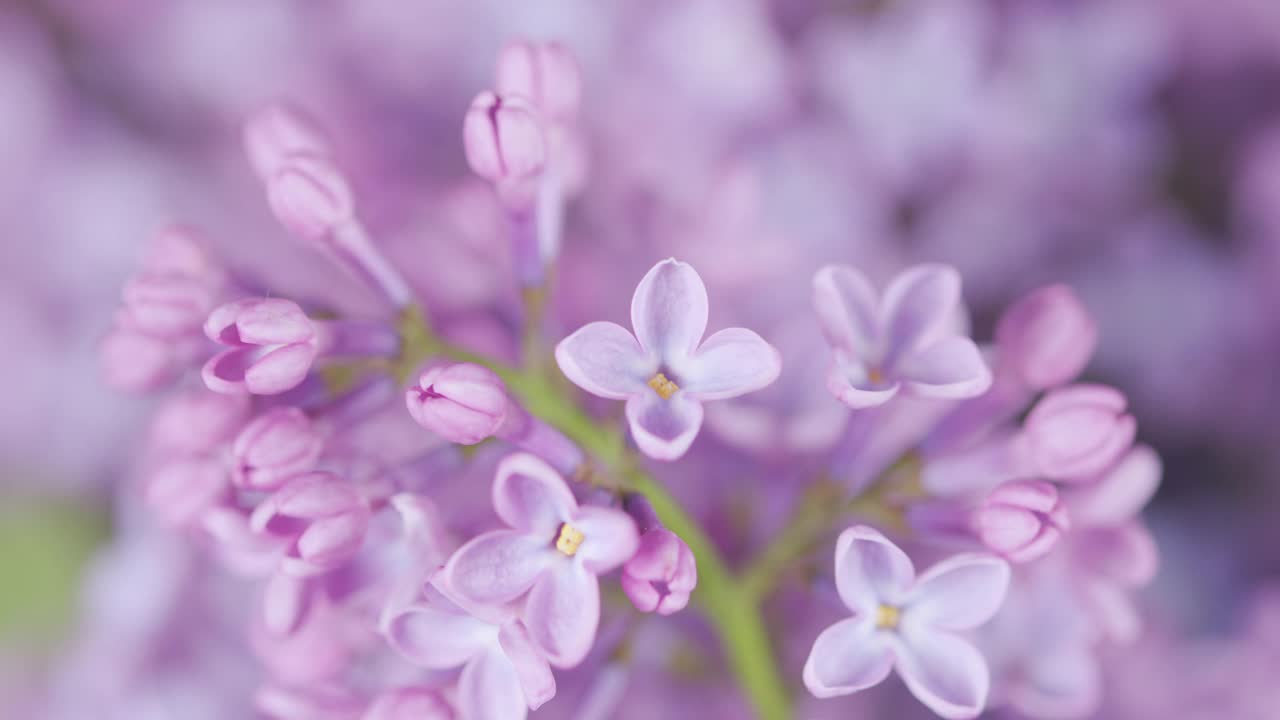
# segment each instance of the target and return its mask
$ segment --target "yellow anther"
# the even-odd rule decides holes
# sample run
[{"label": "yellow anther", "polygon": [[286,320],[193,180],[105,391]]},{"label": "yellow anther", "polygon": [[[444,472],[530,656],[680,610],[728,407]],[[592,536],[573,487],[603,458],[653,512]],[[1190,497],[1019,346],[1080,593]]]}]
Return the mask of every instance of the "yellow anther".
[{"label": "yellow anther", "polygon": [[677,385],[666,377],[663,373],[659,372],[646,382],[657,394],[665,400],[670,398],[680,389]]},{"label": "yellow anther", "polygon": [[564,554],[571,557],[575,555],[585,538],[583,533],[568,523],[563,523],[560,528],[557,538],[555,542],[555,547]]},{"label": "yellow anther", "polygon": [[901,617],[901,612],[899,608],[887,605],[880,605],[877,610],[876,617],[876,627],[882,629],[895,629],[899,624]]}]

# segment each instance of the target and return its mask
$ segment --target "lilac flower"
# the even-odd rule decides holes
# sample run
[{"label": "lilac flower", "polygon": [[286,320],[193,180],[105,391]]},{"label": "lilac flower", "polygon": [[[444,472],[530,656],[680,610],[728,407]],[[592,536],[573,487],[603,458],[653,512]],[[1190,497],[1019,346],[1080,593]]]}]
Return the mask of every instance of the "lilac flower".
[{"label": "lilac flower", "polygon": [[1049,393],[1036,404],[1024,422],[1022,438],[1027,463],[1045,477],[1067,481],[1082,481],[1101,473],[1131,446],[1136,432],[1136,420],[1125,412],[1127,403],[1123,394],[1113,388],[1099,385],[1080,384],[1061,388]]},{"label": "lilac flower", "polygon": [[400,688],[380,694],[365,711],[359,720],[454,720],[455,715],[452,709],[437,691],[425,688]]},{"label": "lilac flower", "polygon": [[254,509],[251,518],[251,527],[257,533],[280,538],[286,542],[281,569],[291,575],[302,577],[332,570],[349,560],[359,548],[369,523],[370,512],[366,503],[353,486],[330,472],[316,471],[293,477]]},{"label": "lilac flower", "polygon": [[456,596],[438,577],[426,585],[425,590],[417,601],[387,616],[383,622],[382,632],[393,648],[415,665],[435,670],[462,669],[458,682],[457,704],[462,717],[477,720],[521,720],[556,695],[556,683],[546,657],[540,652],[521,621],[502,609],[475,608]]},{"label": "lilac flower", "polygon": [[996,371],[1003,377],[1011,376],[1032,390],[1045,390],[1071,381],[1083,370],[1096,348],[1098,331],[1095,322],[1077,295],[1066,285],[1051,285],[1037,290],[1023,297],[1004,312],[996,329],[996,341],[999,359]]},{"label": "lilac flower", "polygon": [[511,211],[525,211],[531,207],[535,199],[538,180],[546,163],[546,143],[537,111],[519,96],[501,97],[486,91],[476,97],[467,113],[463,128],[464,149],[471,168],[479,176],[495,184],[500,197]]},{"label": "lilac flower", "polygon": [[330,154],[329,140],[315,122],[299,109],[279,102],[266,105],[253,112],[243,125],[243,140],[246,152],[255,171],[263,182],[267,182],[284,167],[291,156],[299,155],[326,156]]},{"label": "lilac flower", "polygon": [[816,640],[805,665],[804,680],[810,692],[819,697],[833,697],[852,693],[879,684],[895,666],[910,691],[933,711],[948,719],[975,718],[984,710],[990,682],[987,664],[976,648],[958,634],[987,622],[999,609],[1009,584],[1010,572],[1007,563],[991,556],[957,555],[934,566],[918,578],[909,557],[877,531],[861,525],[843,532],[837,541],[835,569],[837,592],[854,615],[827,628]]},{"label": "lilac flower", "polygon": [[702,341],[708,318],[707,292],[697,272],[689,265],[670,258],[655,265],[640,282],[632,299],[631,317],[635,335],[615,323],[601,321],[588,324],[560,342],[555,352],[559,367],[570,380],[588,392],[604,398],[626,400],[626,413],[636,445],[648,456],[663,460],[674,460],[688,451],[703,421],[702,401],[736,397],[770,385],[781,372],[780,354],[754,332],[743,328],[724,329]]},{"label": "lilac flower", "polygon": [[987,496],[972,518],[973,527],[980,540],[991,550],[1013,562],[1027,562],[1043,556],[1053,548],[1063,533],[1069,529],[1068,513],[1054,485],[1044,481],[1031,480],[1013,482],[1002,485]]},{"label": "lilac flower", "polygon": [[475,444],[494,435],[507,419],[509,402],[502,381],[495,373],[479,365],[463,363],[454,365],[432,367],[421,375],[417,385],[406,391],[406,402],[411,415],[420,425],[452,442],[468,445]]},{"label": "lilac flower", "polygon": [[645,533],[641,538],[638,552],[623,566],[622,587],[636,609],[642,612],[656,612],[661,615],[670,615],[685,608],[697,583],[696,561],[690,548],[674,533],[664,528],[655,528]]},{"label": "lilac flower", "polygon": [[269,410],[253,420],[235,438],[231,451],[233,463],[232,481],[241,488],[256,490],[275,490],[288,478],[313,469],[324,447],[324,437],[302,410],[291,407],[277,407]]},{"label": "lilac flower", "polygon": [[206,385],[212,390],[225,393],[280,394],[300,384],[307,374],[318,353],[316,328],[299,306],[289,300],[249,298],[230,303],[215,310],[206,321],[204,331],[211,340],[232,347],[216,355],[205,364],[202,375]]},{"label": "lilac flower", "polygon": [[821,327],[836,355],[827,379],[828,390],[854,410],[882,405],[901,392],[936,398],[966,398],[983,394],[991,385],[991,374],[976,345],[956,329],[960,303],[960,277],[953,268],[939,265],[920,265],[902,272],[890,283],[881,298],[861,272],[849,266],[827,266],[815,274],[813,302]]},{"label": "lilac flower", "polygon": [[555,666],[571,667],[582,661],[592,646],[600,616],[600,600],[597,576],[620,566],[636,553],[639,540],[634,521],[624,512],[608,508],[579,505],[561,476],[543,461],[529,454],[515,454],[501,461],[493,487],[493,505],[500,518],[512,529],[487,532],[468,542],[449,559],[443,571],[443,582],[467,603],[489,605],[507,603],[525,597],[524,618],[532,640]]}]

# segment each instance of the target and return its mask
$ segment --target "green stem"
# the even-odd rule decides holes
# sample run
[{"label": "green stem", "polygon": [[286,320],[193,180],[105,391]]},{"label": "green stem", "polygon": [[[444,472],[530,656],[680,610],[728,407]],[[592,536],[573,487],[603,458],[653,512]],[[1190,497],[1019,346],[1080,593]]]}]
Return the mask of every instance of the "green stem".
[{"label": "green stem", "polygon": [[694,598],[715,629],[731,667],[761,720],[784,720],[790,716],[790,698],[774,655],[756,596],[743,591],[710,537],[667,489],[640,468],[634,455],[627,449],[620,431],[587,415],[558,388],[547,373],[509,367],[460,348],[450,346],[432,335],[418,309],[410,308],[400,322],[404,348],[401,358],[394,364],[393,371],[403,382],[428,358],[441,354],[455,360],[481,364],[496,372],[530,412],[567,435],[630,488],[645,495],[664,525],[683,539],[696,557],[699,579]]}]

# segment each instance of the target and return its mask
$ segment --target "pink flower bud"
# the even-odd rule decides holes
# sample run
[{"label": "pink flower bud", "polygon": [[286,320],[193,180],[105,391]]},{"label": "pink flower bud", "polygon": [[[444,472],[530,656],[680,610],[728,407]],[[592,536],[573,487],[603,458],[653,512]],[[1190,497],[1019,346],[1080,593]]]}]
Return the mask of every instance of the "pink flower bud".
[{"label": "pink flower bud", "polygon": [[226,471],[222,463],[211,457],[200,456],[180,459],[165,463],[154,470],[147,479],[144,491],[144,499],[148,507],[166,524],[177,527],[191,524],[198,520],[203,512],[213,507],[225,497],[229,489]]},{"label": "pink flower bud", "polygon": [[544,168],[546,159],[546,143],[536,110],[526,101],[518,97],[500,97],[491,92],[485,92],[476,97],[466,115],[463,128],[464,150],[472,170],[481,177],[496,184],[503,202],[518,209],[528,208],[535,197],[537,180]]},{"label": "pink flower bud", "polygon": [[1029,562],[1046,554],[1069,527],[1068,514],[1055,486],[1047,481],[1032,480],[1007,483],[994,490],[974,513],[972,520],[974,530],[985,546],[1013,562]]},{"label": "pink flower bud", "polygon": [[291,156],[267,181],[268,201],[278,220],[290,231],[308,239],[321,240],[339,226],[350,221],[354,216],[354,199],[346,179],[334,164],[322,156],[311,154],[299,154]]},{"label": "pink flower bud", "polygon": [[99,357],[105,382],[116,389],[128,391],[142,391],[156,389],[170,382],[179,370],[180,361],[178,350],[171,342],[125,327],[119,327],[108,333],[99,346]]},{"label": "pink flower bud", "polygon": [[253,113],[246,122],[243,129],[243,139],[246,152],[256,172],[265,183],[282,169],[290,157],[300,153],[326,157],[330,152],[330,144],[324,134],[312,120],[299,110],[286,104],[277,102],[264,106]]},{"label": "pink flower bud", "polygon": [[1046,477],[1058,480],[1085,480],[1100,473],[1114,463],[1132,444],[1136,431],[1136,420],[1126,412],[1126,398],[1118,391],[1105,385],[1077,384],[1050,392],[1036,404],[1025,421],[1022,434],[1023,446],[1033,470]]},{"label": "pink flower bud", "polygon": [[489,369],[469,362],[447,366],[437,366],[429,369],[420,376],[418,385],[406,391],[406,403],[411,415],[420,425],[452,442],[468,445],[475,444],[495,434],[502,426],[507,417],[510,402],[501,379]]},{"label": "pink flower bud", "polygon": [[324,447],[324,438],[304,412],[294,407],[277,407],[269,410],[252,421],[239,433],[232,446],[233,467],[232,480],[238,487],[254,490],[273,490],[290,477],[313,469]]},{"label": "pink flower bud", "polygon": [[360,549],[370,518],[370,510],[358,491],[351,485],[332,473],[315,471],[293,477],[255,509],[250,519],[250,526],[255,532],[289,539],[281,567],[282,571],[299,577],[330,571],[345,563]]},{"label": "pink flower bud", "polygon": [[295,387],[304,380],[318,352],[316,327],[296,303],[282,299],[263,299],[251,298],[226,304],[213,311],[205,323],[204,330],[207,338],[232,348],[216,355],[205,364],[202,375],[206,385],[212,390],[226,394],[247,393],[264,395],[279,394]]},{"label": "pink flower bud", "polygon": [[153,237],[144,264],[145,271],[151,273],[182,276],[209,280],[220,279],[222,271],[209,255],[202,235],[194,229],[186,226],[174,224],[161,227]]},{"label": "pink flower bud", "polygon": [[999,372],[1009,374],[1032,390],[1044,390],[1069,382],[1080,374],[1093,354],[1097,343],[1097,328],[1093,319],[1076,294],[1066,285],[1051,285],[1030,293],[1009,308],[1000,319],[996,331]]},{"label": "pink flower bud", "polygon": [[161,406],[151,424],[150,436],[153,449],[168,453],[198,454],[211,452],[233,437],[244,425],[250,409],[248,398],[241,395],[227,395],[211,392],[205,388],[199,387],[184,391],[170,398]]},{"label": "pink flower bud", "polygon": [[521,96],[531,101],[547,118],[557,122],[572,121],[578,113],[581,96],[581,72],[575,57],[560,43],[535,43],[516,41],[507,44],[498,55],[496,73],[496,91],[503,96]]},{"label": "pink flower bud", "polygon": [[646,533],[641,537],[638,551],[624,566],[621,582],[623,589],[636,608],[642,612],[657,612],[662,615],[670,615],[686,607],[697,582],[696,561],[690,548],[674,533],[664,528],[657,528]]},{"label": "pink flower bud", "polygon": [[453,720],[455,716],[451,708],[436,691],[424,688],[401,688],[381,693],[369,706],[361,720]]},{"label": "pink flower bud", "polygon": [[130,327],[157,337],[172,337],[197,332],[215,303],[215,289],[201,279],[174,273],[143,273],[133,278],[125,285],[123,293],[124,307],[120,320]]}]

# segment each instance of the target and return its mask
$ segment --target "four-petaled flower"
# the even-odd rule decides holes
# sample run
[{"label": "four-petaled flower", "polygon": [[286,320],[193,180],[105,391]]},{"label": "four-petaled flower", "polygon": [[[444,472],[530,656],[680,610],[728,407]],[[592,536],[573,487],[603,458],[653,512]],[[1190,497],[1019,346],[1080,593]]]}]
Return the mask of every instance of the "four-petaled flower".
[{"label": "four-petaled flower", "polygon": [[849,266],[828,266],[818,271],[813,280],[813,302],[822,331],[834,350],[834,361],[827,379],[828,388],[840,401],[857,410],[884,404],[900,392],[935,398],[967,398],[982,394],[991,386],[992,375],[975,343],[959,331],[960,279],[954,268],[938,265],[921,265],[906,270],[893,279],[881,298],[862,273]]},{"label": "four-petaled flower", "polygon": [[976,648],[957,633],[979,626],[992,617],[1002,604],[1011,578],[1007,562],[989,555],[961,554],[940,562],[917,578],[909,556],[874,529],[858,525],[840,534],[835,553],[835,579],[839,596],[854,615],[827,628],[817,637],[804,669],[804,681],[810,692],[821,699],[848,694],[879,684],[895,666],[911,693],[936,713],[947,719],[974,718],[983,711],[991,681],[986,661]]},{"label": "four-petaled flower", "polygon": [[751,330],[736,327],[718,331],[701,343],[708,319],[708,295],[701,279],[690,265],[670,258],[655,265],[640,282],[632,299],[631,316],[634,335],[618,324],[602,321],[590,323],[563,340],[555,350],[559,367],[570,380],[588,392],[607,399],[626,399],[626,413],[632,434],[639,449],[652,458],[674,460],[686,452],[703,423],[702,401],[732,398],[770,385],[782,370],[779,352]]},{"label": "four-petaled flower", "polygon": [[594,641],[600,614],[598,575],[622,565],[636,553],[639,541],[636,523],[624,512],[609,508],[579,505],[562,477],[544,461],[530,454],[518,453],[505,458],[498,467],[492,499],[498,516],[512,528],[484,533],[461,547],[446,563],[441,580],[466,603],[489,606],[502,605],[525,597],[524,619],[531,637],[554,666],[571,668],[585,657]]}]

